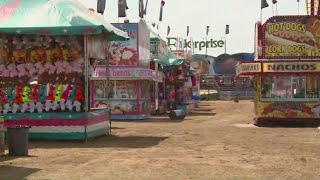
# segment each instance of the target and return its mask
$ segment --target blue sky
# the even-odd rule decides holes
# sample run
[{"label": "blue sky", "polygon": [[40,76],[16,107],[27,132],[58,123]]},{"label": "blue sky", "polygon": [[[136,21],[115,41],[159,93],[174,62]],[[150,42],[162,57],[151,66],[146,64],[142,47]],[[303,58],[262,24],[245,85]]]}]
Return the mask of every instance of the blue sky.
[{"label": "blue sky", "polygon": [[[164,8],[163,22],[158,22],[159,16],[160,0],[149,0],[147,12],[146,21],[151,25],[153,21],[159,25],[159,34],[165,39],[168,25],[171,27],[171,32],[169,36],[174,37],[180,36],[181,37],[186,38],[186,31],[188,24],[190,27],[190,33],[189,37],[192,36],[194,40],[202,41],[206,35],[206,25],[210,26],[209,39],[221,40],[224,36],[226,23],[230,25],[230,33],[227,37],[227,53],[249,52],[253,52],[254,42],[254,25],[256,21],[260,20],[260,0],[165,0],[166,4]],[[299,7],[300,14],[306,14],[305,4],[305,0],[300,0],[300,5],[298,5],[297,0],[279,0],[277,7],[278,11],[278,15],[298,15],[298,7]],[[123,22],[124,18],[117,18],[117,6],[118,0],[107,0],[105,18],[110,22]],[[127,0],[129,8],[127,14],[130,22],[139,22],[138,11],[138,0]],[[263,9],[263,21],[272,16],[274,9],[274,13],[276,16],[276,7],[272,8],[272,4],[271,0],[268,0],[270,7]],[[79,0],[87,7],[96,9],[96,0]],[[215,56],[224,53],[224,48],[216,48],[212,49],[208,49],[208,53]],[[203,54],[206,52],[204,51],[196,51],[196,53]]]}]

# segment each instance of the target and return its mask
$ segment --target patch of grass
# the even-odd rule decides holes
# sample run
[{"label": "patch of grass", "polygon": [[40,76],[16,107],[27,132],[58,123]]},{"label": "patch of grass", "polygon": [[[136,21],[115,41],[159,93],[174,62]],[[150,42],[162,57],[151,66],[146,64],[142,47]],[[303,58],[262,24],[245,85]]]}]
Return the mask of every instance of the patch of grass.
[{"label": "patch of grass", "polygon": [[[210,95],[204,94],[203,93],[200,97],[200,100],[209,100],[207,99],[212,100],[218,100],[219,98],[219,94],[218,93],[214,93],[212,94],[208,94]],[[208,97],[209,95],[209,99]]]}]

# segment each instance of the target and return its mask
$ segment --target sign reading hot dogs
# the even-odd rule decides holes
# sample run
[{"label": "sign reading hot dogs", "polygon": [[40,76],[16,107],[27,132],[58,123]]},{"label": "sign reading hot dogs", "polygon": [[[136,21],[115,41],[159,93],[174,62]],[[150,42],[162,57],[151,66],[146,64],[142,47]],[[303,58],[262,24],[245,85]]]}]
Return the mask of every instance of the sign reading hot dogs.
[{"label": "sign reading hot dogs", "polygon": [[263,63],[263,72],[303,72],[320,72],[320,63],[314,62],[275,62],[269,63]]},{"label": "sign reading hot dogs", "polygon": [[301,58],[306,59],[311,58],[320,57],[320,33],[317,31],[320,27],[320,17],[300,16],[274,16],[267,21],[263,26],[263,58],[272,59],[279,59],[283,58],[292,59],[299,59]]}]

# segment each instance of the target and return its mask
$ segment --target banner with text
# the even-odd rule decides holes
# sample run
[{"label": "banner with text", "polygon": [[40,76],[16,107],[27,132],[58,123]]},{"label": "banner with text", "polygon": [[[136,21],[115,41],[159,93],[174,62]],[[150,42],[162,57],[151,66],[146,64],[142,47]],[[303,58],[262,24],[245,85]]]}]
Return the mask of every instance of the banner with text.
[{"label": "banner with text", "polygon": [[266,22],[263,26],[263,58],[270,59],[284,58],[293,59],[308,59],[318,57],[320,57],[320,35],[319,31],[320,27],[320,17],[302,16],[274,16],[266,21]]},{"label": "banner with text", "polygon": [[278,72],[284,73],[288,72],[293,73],[297,72],[310,73],[320,72],[320,63],[314,62],[270,62],[267,63],[263,63],[263,72],[273,72],[280,73]]}]

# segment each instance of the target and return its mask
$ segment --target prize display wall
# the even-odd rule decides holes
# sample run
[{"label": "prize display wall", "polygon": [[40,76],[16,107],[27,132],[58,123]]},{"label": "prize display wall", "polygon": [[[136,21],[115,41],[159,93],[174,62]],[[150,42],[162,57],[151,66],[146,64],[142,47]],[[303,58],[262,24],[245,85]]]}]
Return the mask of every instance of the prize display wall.
[{"label": "prize display wall", "polygon": [[30,139],[83,139],[107,134],[109,126],[108,117],[106,110],[86,111],[85,106],[87,100],[85,97],[85,82],[86,82],[84,69],[85,57],[85,51],[84,36],[48,36],[6,35],[2,35],[0,44],[1,54],[0,76],[1,88],[0,95],[2,112],[5,120],[4,124],[6,127],[19,126],[30,126]]}]

